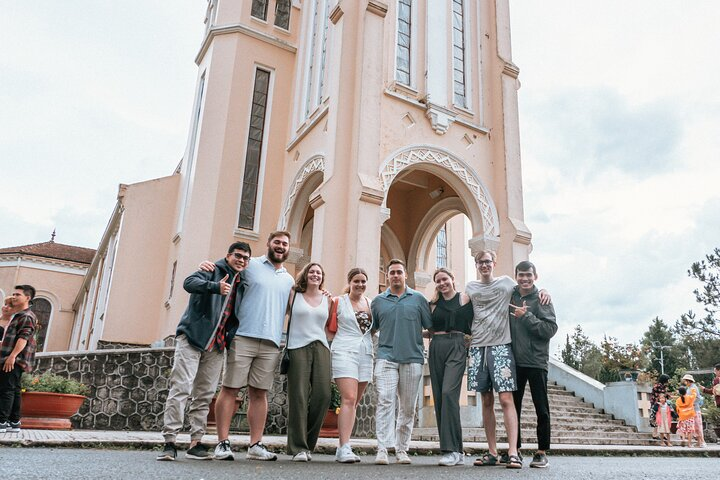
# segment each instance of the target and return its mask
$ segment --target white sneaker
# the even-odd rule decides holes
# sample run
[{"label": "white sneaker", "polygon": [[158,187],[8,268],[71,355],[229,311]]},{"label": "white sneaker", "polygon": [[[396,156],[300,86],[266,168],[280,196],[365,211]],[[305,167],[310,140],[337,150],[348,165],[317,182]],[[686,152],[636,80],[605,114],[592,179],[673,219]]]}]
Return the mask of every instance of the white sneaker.
[{"label": "white sneaker", "polygon": [[389,463],[388,455],[387,450],[383,449],[378,449],[377,456],[376,454],[375,464],[378,465],[388,465]]},{"label": "white sneaker", "polygon": [[277,460],[277,455],[273,453],[268,451],[266,447],[262,443],[258,442],[249,447],[248,451],[246,455],[246,459],[251,460],[269,461],[273,461]]},{"label": "white sneaker", "polygon": [[225,440],[218,443],[214,450],[214,458],[218,460],[224,460],[233,461],[234,457],[229,440]]},{"label": "white sneaker", "polygon": [[412,462],[410,458],[406,452],[401,450],[396,452],[396,462],[399,464],[411,464]]},{"label": "white sneaker", "polygon": [[464,457],[463,453],[459,452],[447,452],[441,459],[438,464],[441,466],[447,466],[464,465]]},{"label": "white sneaker", "polygon": [[355,463],[360,462],[360,458],[354,454],[349,443],[339,447],[336,451],[335,460],[340,463]]},{"label": "white sneaker", "polygon": [[306,452],[305,451],[301,451],[293,456],[292,461],[295,462],[308,462],[309,460]]}]

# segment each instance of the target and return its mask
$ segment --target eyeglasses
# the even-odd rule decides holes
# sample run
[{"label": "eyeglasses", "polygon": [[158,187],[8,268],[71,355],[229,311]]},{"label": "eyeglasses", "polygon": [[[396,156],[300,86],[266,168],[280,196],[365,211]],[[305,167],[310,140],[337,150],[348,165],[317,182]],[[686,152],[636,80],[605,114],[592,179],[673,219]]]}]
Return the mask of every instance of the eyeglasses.
[{"label": "eyeglasses", "polygon": [[237,252],[233,252],[232,254],[236,259],[241,260],[247,262],[250,258],[250,256],[249,255],[245,255]]},{"label": "eyeglasses", "polygon": [[494,262],[491,260],[482,260],[476,262],[476,265],[481,266],[488,266],[492,264]]}]

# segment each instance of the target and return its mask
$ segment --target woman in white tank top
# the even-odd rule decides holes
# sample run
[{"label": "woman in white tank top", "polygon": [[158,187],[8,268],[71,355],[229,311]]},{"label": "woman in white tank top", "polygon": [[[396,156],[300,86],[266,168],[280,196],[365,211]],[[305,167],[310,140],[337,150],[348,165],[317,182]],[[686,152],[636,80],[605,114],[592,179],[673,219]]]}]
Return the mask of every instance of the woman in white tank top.
[{"label": "woman in white tank top", "polygon": [[287,453],[293,456],[293,461],[306,462],[311,459],[311,454],[315,447],[323,421],[329,407],[331,398],[331,359],[325,329],[329,314],[329,301],[321,290],[324,282],[324,271],[318,263],[310,263],[303,268],[296,278],[296,283],[290,296],[289,303],[291,318],[287,340],[290,361],[287,375],[288,421],[288,430]]}]

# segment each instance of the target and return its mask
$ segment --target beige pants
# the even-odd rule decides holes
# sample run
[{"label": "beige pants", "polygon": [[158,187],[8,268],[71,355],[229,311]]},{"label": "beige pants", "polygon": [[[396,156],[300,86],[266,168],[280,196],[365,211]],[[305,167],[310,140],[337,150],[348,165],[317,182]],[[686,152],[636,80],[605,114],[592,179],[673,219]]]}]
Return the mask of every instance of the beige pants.
[{"label": "beige pants", "polygon": [[174,364],[170,377],[170,384],[168,396],[165,404],[163,434],[166,442],[175,442],[176,437],[183,427],[186,403],[190,400],[187,416],[190,427],[191,440],[200,440],[205,432],[209,407],[216,390],[224,360],[224,353],[214,349],[210,351],[201,351],[190,345],[185,335],[180,334],[176,339]]}]

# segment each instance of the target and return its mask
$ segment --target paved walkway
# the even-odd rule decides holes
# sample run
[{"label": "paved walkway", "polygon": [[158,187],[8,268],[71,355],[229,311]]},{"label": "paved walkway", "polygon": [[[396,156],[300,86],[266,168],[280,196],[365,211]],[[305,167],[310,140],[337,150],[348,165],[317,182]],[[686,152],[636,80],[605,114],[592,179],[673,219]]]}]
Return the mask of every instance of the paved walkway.
[{"label": "paved walkway", "polygon": [[[162,437],[159,432],[151,432],[72,430],[65,431],[39,430],[24,430],[19,433],[0,433],[0,446],[51,447],[95,448],[153,448],[162,444]],[[720,458],[720,444],[708,444],[707,448],[697,448],[615,445],[573,445],[559,444],[551,449],[551,455],[581,455],[585,456],[602,455],[632,456],[636,455],[657,456],[707,456]],[[430,441],[412,441],[410,451],[419,454],[432,454],[439,455],[439,443]],[[376,443],[374,439],[355,439],[351,441],[354,451],[374,456]],[[265,436],[263,441],[272,451],[284,451],[286,443],[286,436]],[[318,453],[334,454],[338,439],[328,438],[320,438],[316,449]],[[249,444],[249,435],[231,435],[230,440],[234,450],[245,450]],[[465,442],[464,449],[467,454],[475,455],[487,449],[487,443]],[[181,434],[176,442],[180,448],[186,448],[190,440],[188,434]],[[218,441],[216,435],[205,435],[203,443],[214,444]],[[522,448],[530,454],[538,445],[529,444]],[[502,451],[508,444],[498,444]]]}]

